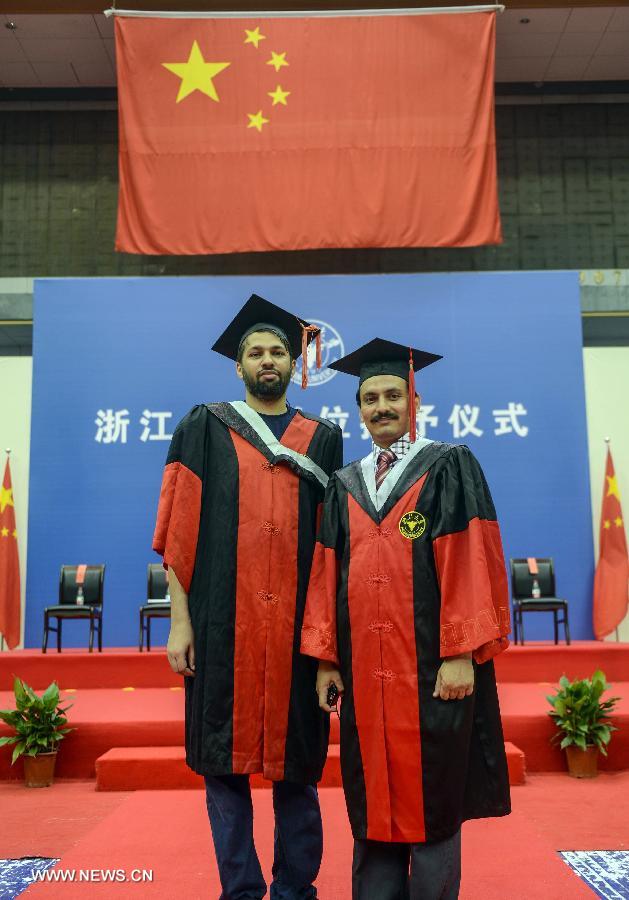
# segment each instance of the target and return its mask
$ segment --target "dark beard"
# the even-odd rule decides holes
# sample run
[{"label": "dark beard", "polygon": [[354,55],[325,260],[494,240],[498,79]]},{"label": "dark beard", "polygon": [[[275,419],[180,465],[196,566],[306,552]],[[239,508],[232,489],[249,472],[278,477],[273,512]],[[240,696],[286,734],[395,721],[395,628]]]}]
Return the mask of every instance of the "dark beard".
[{"label": "dark beard", "polygon": [[268,382],[260,381],[256,378],[250,378],[243,368],[243,380],[247,389],[251,395],[257,399],[277,399],[285,394],[290,383],[291,375],[290,371],[283,375],[278,372],[278,379],[273,382]]}]

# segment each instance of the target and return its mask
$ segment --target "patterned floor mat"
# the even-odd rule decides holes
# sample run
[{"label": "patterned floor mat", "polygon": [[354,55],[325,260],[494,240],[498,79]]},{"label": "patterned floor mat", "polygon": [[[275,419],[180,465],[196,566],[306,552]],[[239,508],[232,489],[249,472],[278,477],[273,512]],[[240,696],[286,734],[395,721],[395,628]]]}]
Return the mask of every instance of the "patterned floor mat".
[{"label": "patterned floor mat", "polygon": [[24,891],[35,879],[34,872],[46,870],[58,862],[58,858],[27,857],[18,859],[0,859],[0,900],[12,900]]},{"label": "patterned floor mat", "polygon": [[560,854],[566,863],[583,879],[596,895],[605,900],[624,900],[629,897],[629,851],[562,851]]}]

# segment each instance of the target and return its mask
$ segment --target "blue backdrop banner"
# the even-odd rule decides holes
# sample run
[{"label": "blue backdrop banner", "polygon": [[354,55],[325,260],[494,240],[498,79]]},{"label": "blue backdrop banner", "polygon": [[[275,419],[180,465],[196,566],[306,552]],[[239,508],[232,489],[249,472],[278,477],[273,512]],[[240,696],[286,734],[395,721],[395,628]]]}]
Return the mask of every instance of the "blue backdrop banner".
[{"label": "blue backdrop banner", "polygon": [[[169,440],[177,421],[196,403],[244,398],[231,361],[210,351],[211,344],[252,291],[323,327],[323,368],[317,372],[311,359],[309,389],[291,384],[288,402],[335,421],[344,429],[346,463],[371,449],[355,403],[356,381],[325,366],[376,335],[442,354],[445,358],[418,375],[418,390],[423,398],[418,431],[426,437],[467,444],[481,461],[492,491],[508,556],[554,556],[559,594],[569,600],[573,638],[590,638],[593,557],[578,279],[576,272],[521,272],[484,274],[36,280],[35,286],[33,391],[26,630],[27,647],[41,642],[44,606],[56,602],[60,565],[106,563],[103,642],[110,646],[134,646],[139,629],[138,608],[146,597],[146,565],[159,560],[150,548],[162,474]],[[526,618],[527,639],[552,636],[549,614]],[[64,646],[86,646],[86,623],[64,624]],[[166,642],[167,623],[156,623],[154,643]]]}]

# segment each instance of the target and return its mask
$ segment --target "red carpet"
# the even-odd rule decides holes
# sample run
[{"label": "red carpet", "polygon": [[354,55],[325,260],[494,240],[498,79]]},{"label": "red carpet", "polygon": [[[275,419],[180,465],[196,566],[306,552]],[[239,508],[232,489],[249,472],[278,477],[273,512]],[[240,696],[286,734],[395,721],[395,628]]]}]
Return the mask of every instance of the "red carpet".
[{"label": "red carpet", "polygon": [[[49,790],[29,791],[16,785],[0,785],[0,802],[9,812],[7,825],[14,836],[11,855],[49,854],[62,856],[58,869],[153,869],[153,882],[124,888],[119,884],[34,884],[23,896],[70,897],[92,895],[104,898],[130,896],[157,898],[187,897],[191,900],[213,900],[220,895],[202,791],[136,792],[121,799],[121,795],[94,795],[92,785],[57,785]],[[460,900],[576,900],[595,896],[557,856],[558,849],[623,849],[626,835],[625,818],[621,811],[629,806],[629,772],[621,775],[602,775],[594,782],[580,782],[565,776],[533,776],[528,786],[513,790],[514,813],[507,818],[466,823],[463,830],[463,882]],[[324,861],[317,886],[322,900],[350,900],[351,839],[341,791],[337,789],[321,790],[325,837]],[[270,791],[259,791],[254,794],[257,846],[268,878],[272,852],[272,816]],[[101,806],[101,820],[89,831],[86,810],[103,803],[105,797],[114,805],[109,813]],[[63,820],[61,797],[67,800],[65,816],[70,820],[77,818],[75,841],[71,841]],[[39,816],[33,819],[33,793],[39,798]],[[615,800],[610,816],[610,798]]]}]

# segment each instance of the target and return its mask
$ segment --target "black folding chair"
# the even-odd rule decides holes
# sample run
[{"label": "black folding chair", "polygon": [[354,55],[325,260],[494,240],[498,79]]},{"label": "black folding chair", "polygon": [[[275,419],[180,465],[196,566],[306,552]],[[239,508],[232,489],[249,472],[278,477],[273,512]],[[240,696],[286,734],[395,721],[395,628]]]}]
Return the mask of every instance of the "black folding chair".
[{"label": "black folding chair", "polygon": [[[139,651],[143,652],[144,642],[144,635],[146,632],[146,640],[147,652],[151,651],[151,621],[155,618],[171,618],[171,606],[169,601],[164,600],[164,602],[148,602],[140,607],[140,618]],[[158,600],[167,596],[168,586],[166,571],[162,564],[148,564],[147,581],[147,599]]]},{"label": "black folding chair", "polygon": [[[57,652],[61,652],[62,634],[62,622],[69,619],[76,620],[89,620],[89,652],[93,652],[94,632],[97,632],[99,653],[102,651],[102,614],[105,565],[87,565],[83,583],[83,605],[78,605],[76,601],[79,587],[76,582],[77,565],[61,565],[59,584],[59,604],[44,608],[44,633],[42,647],[42,652],[47,653],[49,631],[56,632],[57,638]],[[56,627],[50,623],[52,619],[56,619],[57,623]]]},{"label": "black folding chair", "polygon": [[[513,610],[514,636],[514,643],[524,644],[523,612],[552,612],[554,620],[554,643],[558,645],[559,625],[563,623],[566,643],[570,645],[570,637],[568,617],[568,602],[556,596],[554,567],[552,558],[536,559],[538,574],[531,574],[527,558],[510,559]],[[541,595],[539,599],[532,598],[533,581],[537,579]]]}]

